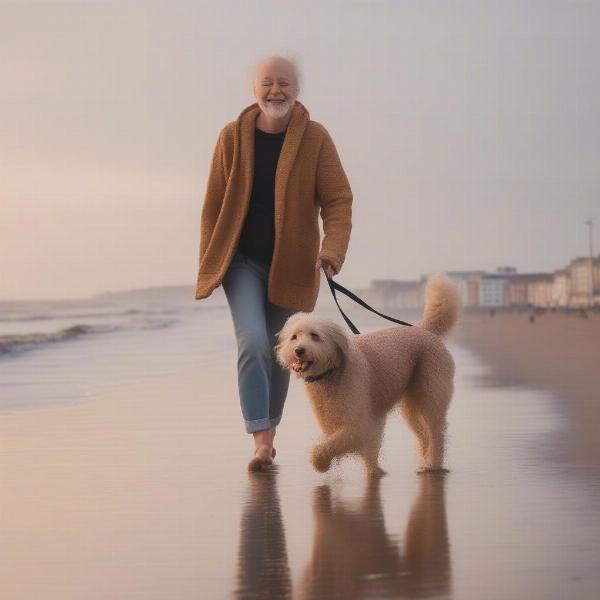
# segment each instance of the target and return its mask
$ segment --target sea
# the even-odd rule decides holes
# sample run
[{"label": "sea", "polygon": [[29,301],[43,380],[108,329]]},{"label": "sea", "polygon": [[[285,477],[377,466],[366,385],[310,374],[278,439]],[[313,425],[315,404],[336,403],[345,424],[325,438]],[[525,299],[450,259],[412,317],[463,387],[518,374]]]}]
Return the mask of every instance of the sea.
[{"label": "sea", "polygon": [[[0,411],[33,409],[83,402],[107,390],[182,371],[206,358],[207,353],[235,352],[235,335],[227,301],[221,287],[216,289],[210,297],[199,301],[194,298],[194,289],[189,286],[164,286],[104,293],[80,299],[20,300],[0,300]],[[367,330],[386,323],[355,305],[343,309]],[[342,320],[328,289],[322,289],[315,310],[321,314]]]},{"label": "sea", "polygon": [[[108,292],[81,299],[31,300],[0,301],[0,410],[24,410],[80,402],[109,389],[168,374],[190,365],[197,357],[202,345],[232,347],[234,340],[229,310],[224,295],[219,288],[211,298],[199,302],[193,298],[193,289],[187,286],[170,286],[118,292]],[[213,330],[221,331],[231,328],[231,335],[210,335]]]}]

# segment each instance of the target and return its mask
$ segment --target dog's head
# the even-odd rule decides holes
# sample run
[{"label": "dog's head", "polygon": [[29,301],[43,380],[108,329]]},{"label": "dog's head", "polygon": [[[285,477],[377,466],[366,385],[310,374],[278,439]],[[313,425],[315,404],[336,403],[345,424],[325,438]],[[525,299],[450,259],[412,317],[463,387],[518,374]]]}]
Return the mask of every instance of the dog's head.
[{"label": "dog's head", "polygon": [[277,359],[283,367],[291,370],[297,377],[303,379],[320,375],[330,369],[339,367],[343,365],[349,342],[348,337],[340,326],[329,320],[313,316],[307,313],[297,313],[289,317],[282,329],[278,333],[278,342],[275,348]]}]

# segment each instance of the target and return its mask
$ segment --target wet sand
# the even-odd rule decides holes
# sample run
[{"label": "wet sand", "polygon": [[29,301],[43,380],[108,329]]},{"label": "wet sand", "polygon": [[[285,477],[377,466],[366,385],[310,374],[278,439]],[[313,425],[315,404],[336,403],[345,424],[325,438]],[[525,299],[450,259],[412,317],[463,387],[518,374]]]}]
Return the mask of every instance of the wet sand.
[{"label": "wet sand", "polygon": [[530,388],[490,386],[485,383],[489,369],[474,353],[451,343],[457,366],[456,390],[449,416],[447,475],[416,475],[415,442],[398,415],[390,415],[381,460],[389,475],[370,485],[357,461],[344,459],[325,475],[313,472],[306,455],[320,435],[300,383],[293,380],[276,441],[277,465],[269,474],[248,474],[244,467],[251,453],[251,439],[243,430],[238,404],[233,337],[226,330],[217,351],[207,351],[200,330],[190,342],[198,354],[197,363],[107,392],[80,404],[0,413],[0,538],[4,543],[0,567],[0,596],[5,600],[104,600],[108,598],[164,600],[275,598],[279,599],[440,598],[475,599],[592,598],[600,587],[600,509],[596,481],[568,483],[561,469],[531,450],[564,427],[566,419],[550,395]]},{"label": "wet sand", "polygon": [[480,380],[480,384],[500,387],[519,386],[547,391],[553,395],[557,409],[565,415],[561,431],[544,445],[543,452],[547,452],[552,459],[559,459],[570,468],[590,474],[600,474],[600,314],[590,314],[587,319],[580,316],[548,312],[542,315],[536,315],[532,323],[527,314],[467,315],[463,315],[450,339],[476,353],[489,365],[490,369]]}]

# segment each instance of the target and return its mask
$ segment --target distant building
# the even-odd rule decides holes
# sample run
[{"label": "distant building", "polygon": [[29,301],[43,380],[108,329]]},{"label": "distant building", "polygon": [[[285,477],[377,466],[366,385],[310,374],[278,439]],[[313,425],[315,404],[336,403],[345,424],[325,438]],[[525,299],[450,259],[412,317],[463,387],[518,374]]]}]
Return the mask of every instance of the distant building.
[{"label": "distant building", "polygon": [[569,305],[570,289],[570,280],[568,270],[565,268],[554,272],[551,293],[551,306],[558,307],[565,307]]},{"label": "distant building", "polygon": [[[600,305],[600,254],[592,259],[588,257],[581,257],[573,259],[566,268],[557,270],[551,273],[518,273],[516,268],[511,266],[498,267],[496,273],[489,274],[484,271],[448,271],[444,273],[457,285],[463,307],[495,307],[508,306],[527,307],[531,306],[544,307],[588,307],[591,303]],[[423,275],[420,281],[376,280],[372,281],[368,296],[374,304],[390,309],[421,308],[424,301],[424,292],[428,275]]]},{"label": "distant building", "polygon": [[497,269],[497,273],[499,274],[506,275],[510,275],[518,273],[516,267],[510,266],[505,266],[503,267],[498,267]]},{"label": "distant building", "polygon": [[422,281],[377,280],[371,281],[371,290],[370,297],[372,302],[388,310],[408,308],[420,308],[423,304],[424,300],[423,296],[424,288]]},{"label": "distant building", "polygon": [[593,258],[587,257],[581,257],[573,259],[567,268],[571,284],[570,297],[570,305],[578,307],[581,306],[588,306],[592,303],[600,302],[600,255]]},{"label": "distant building", "polygon": [[531,277],[528,287],[528,302],[530,305],[548,308],[552,305],[552,295],[554,276],[553,274],[540,273],[542,274],[536,274]]},{"label": "distant building", "polygon": [[507,283],[511,278],[507,276],[498,274],[488,274],[481,278],[479,290],[479,305],[486,307],[497,307],[505,305],[505,288]]},{"label": "distant building", "polygon": [[575,306],[584,306],[589,304],[591,292],[591,284],[592,280],[590,266],[590,258],[577,258],[572,260],[567,268],[568,269],[571,286],[570,303]]},{"label": "distant building", "polygon": [[448,271],[444,273],[457,285],[463,307],[479,306],[480,302],[480,282],[485,273],[484,271]]},{"label": "distant building", "polygon": [[544,306],[550,306],[552,299],[552,289],[553,275],[546,273],[533,273],[529,274],[516,274],[510,277],[506,284],[505,293],[505,304],[509,306],[520,306],[522,307],[531,305]]}]

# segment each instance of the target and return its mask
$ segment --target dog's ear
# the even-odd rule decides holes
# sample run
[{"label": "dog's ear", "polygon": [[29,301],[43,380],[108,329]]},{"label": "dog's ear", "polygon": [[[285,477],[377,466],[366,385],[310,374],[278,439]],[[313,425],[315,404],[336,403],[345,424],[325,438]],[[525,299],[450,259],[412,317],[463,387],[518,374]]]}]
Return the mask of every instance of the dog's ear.
[{"label": "dog's ear", "polygon": [[323,329],[326,336],[330,338],[339,349],[345,355],[349,347],[349,340],[347,335],[341,326],[333,322],[329,322],[323,325]]}]

